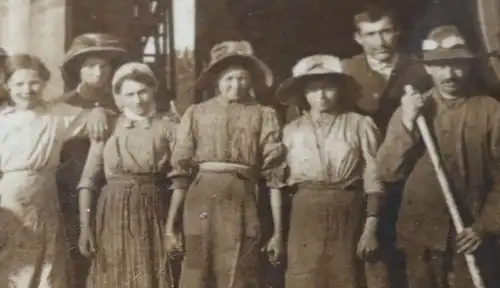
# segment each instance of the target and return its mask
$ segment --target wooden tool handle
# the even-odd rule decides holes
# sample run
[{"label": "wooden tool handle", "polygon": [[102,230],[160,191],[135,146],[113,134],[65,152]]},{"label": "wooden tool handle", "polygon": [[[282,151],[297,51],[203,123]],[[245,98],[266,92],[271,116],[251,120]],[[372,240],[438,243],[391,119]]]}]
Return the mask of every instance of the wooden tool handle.
[{"label": "wooden tool handle", "polygon": [[[448,181],[440,158],[429,129],[424,117],[423,116],[419,116],[416,121],[423,140],[428,152],[437,175],[438,180],[447,206],[457,233],[458,234],[464,230],[464,225],[461,217]],[[476,288],[486,288],[477,265],[476,260],[473,254],[465,254],[466,261],[474,284]]]}]

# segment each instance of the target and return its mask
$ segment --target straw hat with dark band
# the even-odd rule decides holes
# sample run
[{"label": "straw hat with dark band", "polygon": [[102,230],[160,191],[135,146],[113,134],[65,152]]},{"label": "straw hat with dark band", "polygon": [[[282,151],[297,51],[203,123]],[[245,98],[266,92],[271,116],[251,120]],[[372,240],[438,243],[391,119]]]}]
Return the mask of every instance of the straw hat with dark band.
[{"label": "straw hat with dark band", "polygon": [[254,82],[263,82],[256,85],[263,84],[268,87],[272,86],[274,79],[271,69],[262,61],[255,56],[253,49],[250,43],[245,41],[227,41],[218,44],[213,47],[211,51],[211,59],[207,68],[202,72],[197,81],[196,88],[200,90],[204,90],[213,86],[217,78],[222,71],[232,65],[242,66],[250,71]]},{"label": "straw hat with dark band", "polygon": [[422,42],[422,62],[429,62],[453,60],[461,59],[463,60],[476,58],[475,57],[467,45],[465,39],[455,26],[440,26],[430,31],[428,38]]},{"label": "straw hat with dark band", "polygon": [[344,73],[342,62],[338,57],[327,55],[317,54],[302,59],[292,68],[292,76],[285,80],[279,87],[276,92],[276,96],[280,102],[286,105],[294,105],[303,106],[305,102],[304,97],[304,90],[305,86],[310,80],[321,79],[341,84],[346,90],[342,91],[343,102],[350,102],[354,103],[359,96],[359,88],[355,79]]},{"label": "straw hat with dark band", "polygon": [[79,72],[85,59],[90,56],[98,56],[109,60],[114,66],[118,66],[127,61],[129,56],[124,44],[120,39],[110,34],[94,33],[86,33],[75,38],[65,56],[61,69],[63,77],[69,86],[77,85],[79,81]]}]

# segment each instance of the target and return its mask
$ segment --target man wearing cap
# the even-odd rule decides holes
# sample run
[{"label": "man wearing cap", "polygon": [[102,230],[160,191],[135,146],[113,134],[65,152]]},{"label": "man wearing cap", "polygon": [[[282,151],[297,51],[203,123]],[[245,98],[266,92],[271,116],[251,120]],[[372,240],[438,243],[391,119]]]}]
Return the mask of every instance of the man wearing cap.
[{"label": "man wearing cap", "polygon": [[[385,139],[378,153],[378,161],[382,180],[390,182],[406,179],[397,225],[398,245],[405,251],[407,263],[406,270],[410,288],[433,287],[474,287],[462,253],[475,253],[487,287],[492,287],[491,278],[484,266],[495,267],[488,257],[493,252],[489,237],[500,231],[500,104],[492,98],[475,92],[469,80],[473,70],[473,56],[462,36],[454,26],[441,26],[432,30],[423,44],[423,62],[436,87],[429,92],[422,95],[409,86],[402,100],[402,104],[390,121]],[[466,228],[462,233],[456,235],[434,168],[422,142],[415,120],[418,115],[423,115],[432,132],[442,162]]]},{"label": "man wearing cap", "polygon": [[[84,108],[101,107],[109,112],[117,112],[111,91],[111,78],[114,70],[126,61],[128,54],[121,40],[112,35],[99,33],[86,33],[75,38],[65,56],[61,69],[62,75],[66,85],[71,91],[65,94],[60,100],[72,105]],[[84,285],[85,279],[86,259],[79,254],[77,242],[79,230],[77,191],[77,185],[82,174],[90,145],[90,139],[80,137],[68,141],[63,147],[61,154],[61,164],[57,174],[58,187],[62,209],[66,217],[69,240],[72,245],[72,257],[74,258],[78,279],[77,287]],[[103,111],[102,117],[91,119],[95,125],[90,125],[89,133],[93,139],[101,139],[105,137],[106,117]]]}]

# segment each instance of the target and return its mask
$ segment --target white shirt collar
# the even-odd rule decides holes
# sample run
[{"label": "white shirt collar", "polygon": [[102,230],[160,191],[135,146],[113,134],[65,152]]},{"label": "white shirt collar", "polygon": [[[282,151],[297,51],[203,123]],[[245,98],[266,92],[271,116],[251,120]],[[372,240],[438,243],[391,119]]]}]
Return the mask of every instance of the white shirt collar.
[{"label": "white shirt collar", "polygon": [[384,62],[382,62],[367,55],[366,57],[368,65],[372,70],[379,73],[388,78],[389,78],[396,66],[399,59],[399,55],[395,54],[390,61]]},{"label": "white shirt collar", "polygon": [[152,118],[152,117],[156,115],[156,109],[152,109],[152,110],[149,114],[144,116],[138,115],[132,111],[127,108],[124,107],[123,113],[126,118],[133,121],[139,121],[148,120]]}]

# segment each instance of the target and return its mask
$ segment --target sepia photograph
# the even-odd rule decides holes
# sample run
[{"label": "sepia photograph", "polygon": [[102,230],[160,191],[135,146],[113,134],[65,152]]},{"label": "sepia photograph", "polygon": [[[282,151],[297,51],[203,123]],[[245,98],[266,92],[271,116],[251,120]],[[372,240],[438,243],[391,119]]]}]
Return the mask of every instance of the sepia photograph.
[{"label": "sepia photograph", "polygon": [[0,1],[0,288],[500,288],[500,0],[6,0]]}]

